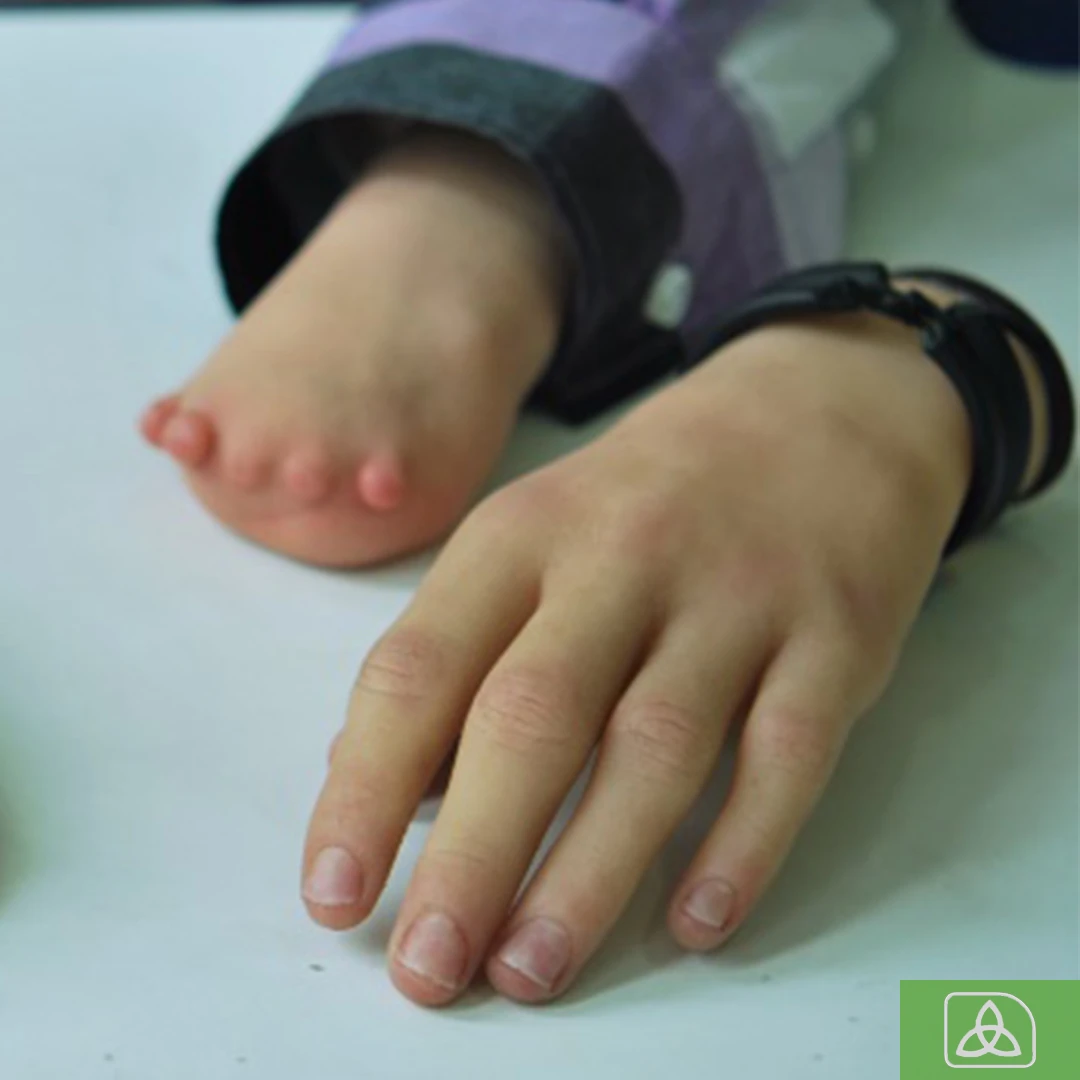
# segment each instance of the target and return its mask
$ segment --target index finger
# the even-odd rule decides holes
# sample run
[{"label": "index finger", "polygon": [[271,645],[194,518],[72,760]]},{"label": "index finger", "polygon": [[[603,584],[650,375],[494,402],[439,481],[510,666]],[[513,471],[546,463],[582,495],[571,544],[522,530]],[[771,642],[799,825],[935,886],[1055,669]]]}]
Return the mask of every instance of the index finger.
[{"label": "index finger", "polygon": [[419,590],[412,604],[367,656],[351,695],[346,726],[340,735],[309,826],[303,861],[303,897],[314,920],[335,930],[354,926],[370,912],[382,889],[406,829],[428,787],[455,741],[473,696],[487,671],[528,619],[536,604],[537,580],[533,561],[502,546],[496,556],[474,535],[462,534],[461,541],[450,545]]}]

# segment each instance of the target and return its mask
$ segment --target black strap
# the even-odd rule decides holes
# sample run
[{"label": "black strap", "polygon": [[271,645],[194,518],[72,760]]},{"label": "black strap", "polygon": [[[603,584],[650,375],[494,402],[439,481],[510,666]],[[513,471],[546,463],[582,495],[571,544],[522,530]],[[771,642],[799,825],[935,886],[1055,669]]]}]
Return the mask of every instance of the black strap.
[{"label": "black strap", "polygon": [[715,332],[704,355],[765,324],[809,315],[871,311],[918,329],[924,350],[953,382],[970,416],[975,463],[970,488],[945,551],[949,552],[991,525],[1018,495],[1030,453],[1032,425],[1028,388],[1005,331],[1013,332],[1032,353],[1043,377],[1051,404],[1051,436],[1047,461],[1029,495],[1046,486],[1059,474],[1070,454],[1074,426],[1072,397],[1062,361],[1045,333],[1020,309],[982,284],[959,276],[932,271],[910,271],[900,276],[935,282],[961,292],[970,298],[943,308],[919,292],[896,289],[886,268],[878,263],[838,263],[807,268],[779,278],[727,316]]},{"label": "black strap", "polygon": [[1046,458],[1039,474],[1020,496],[1024,500],[1034,497],[1056,480],[1068,463],[1074,441],[1076,424],[1074,399],[1066,367],[1052,340],[1039,324],[1013,301],[981,280],[933,268],[915,268],[895,272],[895,277],[915,279],[938,285],[972,297],[993,312],[999,322],[1025,346],[1038,369],[1045,390],[1049,428]]}]

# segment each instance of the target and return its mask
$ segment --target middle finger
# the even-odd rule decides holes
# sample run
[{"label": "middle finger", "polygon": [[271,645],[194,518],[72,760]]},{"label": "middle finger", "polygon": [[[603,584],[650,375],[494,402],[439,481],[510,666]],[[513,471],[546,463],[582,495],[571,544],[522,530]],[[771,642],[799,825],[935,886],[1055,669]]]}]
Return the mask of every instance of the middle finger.
[{"label": "middle finger", "polygon": [[595,577],[552,583],[537,612],[483,682],[467,718],[446,797],[411,882],[391,942],[391,975],[401,991],[427,1005],[448,1002],[468,983],[491,938],[503,919],[548,825],[583,766],[608,713],[629,678],[648,637],[652,618],[647,593],[637,583],[605,581],[598,590]]}]

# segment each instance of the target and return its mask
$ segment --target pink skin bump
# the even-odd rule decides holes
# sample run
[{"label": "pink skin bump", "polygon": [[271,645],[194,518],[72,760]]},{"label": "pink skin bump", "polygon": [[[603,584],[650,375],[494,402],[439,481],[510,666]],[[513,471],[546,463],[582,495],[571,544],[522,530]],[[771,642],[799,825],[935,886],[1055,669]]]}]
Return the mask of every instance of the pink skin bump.
[{"label": "pink skin bump", "polygon": [[140,419],[139,426],[142,435],[150,444],[160,447],[165,426],[178,410],[179,404],[179,395],[170,395],[156,401],[145,410]]},{"label": "pink skin bump", "polygon": [[357,489],[362,499],[371,509],[382,512],[388,512],[398,508],[404,499],[405,491],[405,481],[400,463],[392,456],[372,458],[360,468],[357,479]]},{"label": "pink skin bump", "polygon": [[329,462],[321,455],[308,452],[298,451],[290,455],[282,465],[282,480],[285,487],[296,499],[305,504],[313,504],[321,501],[328,496],[333,485],[332,471]]},{"label": "pink skin bump", "polygon": [[210,455],[214,440],[214,432],[210,422],[205,416],[192,412],[181,412],[169,418],[164,427],[161,437],[161,446],[180,463],[191,468],[204,464]]}]

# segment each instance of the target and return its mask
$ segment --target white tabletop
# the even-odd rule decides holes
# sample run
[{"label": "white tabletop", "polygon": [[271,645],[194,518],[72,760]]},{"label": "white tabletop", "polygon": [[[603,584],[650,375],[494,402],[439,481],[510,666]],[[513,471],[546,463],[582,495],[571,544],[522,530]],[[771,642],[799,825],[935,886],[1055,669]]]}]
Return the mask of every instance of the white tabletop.
[{"label": "white tabletop", "polygon": [[[228,323],[208,245],[213,203],[229,170],[313,68],[345,14],[343,11],[0,17],[0,805],[0,1075],[11,1080],[354,1080],[358,1078],[617,1077],[883,1078],[897,1075],[899,978],[1078,977],[1077,497],[1075,477],[955,561],[932,596],[890,695],[858,731],[828,796],[761,914],[721,956],[682,958],[664,936],[661,903],[690,836],[658,866],[609,947],[568,999],[548,1009],[520,1008],[479,989],[456,1009],[424,1012],[390,990],[381,955],[396,900],[427,825],[416,824],[386,901],[366,929],[336,937],[309,924],[297,900],[297,859],[307,814],[357,661],[414,588],[425,561],[345,576],[307,570],[247,546],[220,529],[191,502],[169,464],[137,442],[132,421],[147,397],[177,382],[209,349]],[[1077,102],[1075,82],[996,68],[947,33],[917,49],[880,119],[881,151],[860,168],[853,243],[859,253],[952,263],[993,278],[1033,305],[1077,361]],[[579,439],[532,419],[513,445],[504,476]]]}]

